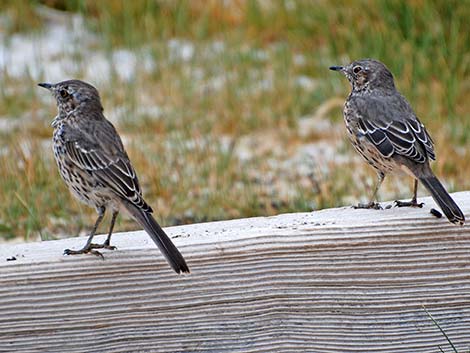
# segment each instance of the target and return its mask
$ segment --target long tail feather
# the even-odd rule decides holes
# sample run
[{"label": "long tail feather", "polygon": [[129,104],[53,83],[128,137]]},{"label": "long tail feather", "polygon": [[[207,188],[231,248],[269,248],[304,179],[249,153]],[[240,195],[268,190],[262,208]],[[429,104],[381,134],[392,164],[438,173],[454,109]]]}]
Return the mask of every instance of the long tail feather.
[{"label": "long tail feather", "polygon": [[422,183],[431,194],[433,198],[442,210],[450,222],[457,224],[463,225],[465,221],[465,217],[460,209],[445,189],[438,179],[434,176],[420,177],[419,179]]},{"label": "long tail feather", "polygon": [[147,232],[158,247],[172,268],[178,273],[189,273],[190,271],[183,257],[171,240],[156,221],[151,214],[140,209],[131,203],[124,201],[124,205],[128,211],[134,218],[145,230]]}]

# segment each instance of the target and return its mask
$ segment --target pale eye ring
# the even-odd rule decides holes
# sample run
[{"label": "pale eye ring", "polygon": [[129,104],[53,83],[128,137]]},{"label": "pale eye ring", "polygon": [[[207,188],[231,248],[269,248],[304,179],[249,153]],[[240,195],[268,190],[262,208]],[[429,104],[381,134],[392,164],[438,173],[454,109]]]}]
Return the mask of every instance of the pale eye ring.
[{"label": "pale eye ring", "polygon": [[69,94],[68,94],[67,90],[63,89],[62,88],[59,92],[59,93],[62,98],[66,98]]},{"label": "pale eye ring", "polygon": [[361,66],[355,66],[353,69],[354,74],[357,74],[362,71],[362,70]]}]

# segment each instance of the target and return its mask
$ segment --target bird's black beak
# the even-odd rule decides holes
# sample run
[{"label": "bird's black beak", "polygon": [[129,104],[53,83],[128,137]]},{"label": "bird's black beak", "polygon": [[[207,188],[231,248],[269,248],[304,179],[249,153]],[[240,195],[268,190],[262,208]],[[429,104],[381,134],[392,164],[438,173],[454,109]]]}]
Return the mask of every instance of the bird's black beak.
[{"label": "bird's black beak", "polygon": [[328,68],[331,70],[336,71],[343,71],[344,67],[340,66],[332,66]]},{"label": "bird's black beak", "polygon": [[38,83],[38,86],[45,88],[49,90],[51,90],[51,89],[53,85],[49,83]]}]

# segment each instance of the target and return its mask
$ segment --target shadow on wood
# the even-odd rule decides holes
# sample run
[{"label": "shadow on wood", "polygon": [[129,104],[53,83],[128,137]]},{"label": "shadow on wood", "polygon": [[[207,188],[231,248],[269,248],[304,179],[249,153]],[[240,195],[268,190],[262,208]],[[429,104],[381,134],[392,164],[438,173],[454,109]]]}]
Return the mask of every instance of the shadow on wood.
[{"label": "shadow on wood", "polygon": [[[437,219],[428,212],[436,205],[430,198],[424,198],[425,207],[421,209],[355,210],[351,208],[332,209],[309,213],[302,213],[166,228],[188,261],[192,275],[176,276],[144,232],[115,234],[114,241],[119,250],[104,252],[105,261],[93,255],[62,256],[63,249],[80,247],[86,239],[81,238],[17,245],[3,245],[0,254],[0,352],[331,352],[439,352],[438,346],[449,347],[444,337],[424,311],[425,306],[462,352],[470,347],[470,228],[451,225],[445,218]],[[468,218],[470,207],[470,191],[452,194]]]}]

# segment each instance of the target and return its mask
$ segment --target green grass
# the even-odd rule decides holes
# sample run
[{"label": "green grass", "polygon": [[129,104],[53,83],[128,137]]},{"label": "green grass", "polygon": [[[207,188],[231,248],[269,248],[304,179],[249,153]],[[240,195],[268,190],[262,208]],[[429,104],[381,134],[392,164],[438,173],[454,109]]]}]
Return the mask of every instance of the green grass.
[{"label": "green grass", "polygon": [[[469,1],[236,1],[232,2],[180,1],[120,1],[60,0],[28,1],[2,1],[0,11],[7,21],[0,22],[1,29],[10,35],[40,33],[48,22],[36,13],[37,6],[48,6],[65,12],[84,15],[86,27],[96,35],[92,50],[106,52],[110,58],[114,50],[127,49],[136,53],[141,63],[148,54],[156,64],[152,70],[139,69],[130,81],[121,80],[116,72],[105,82],[98,84],[107,116],[114,119],[143,185],[145,196],[164,225],[300,211],[346,204],[367,196],[376,176],[365,164],[355,159],[338,166],[332,163],[328,170],[316,165],[311,178],[281,167],[304,144],[321,142],[339,145],[339,155],[355,155],[344,139],[340,104],[334,104],[321,118],[333,121],[333,130],[321,130],[304,137],[298,130],[299,118],[315,114],[318,108],[339,97],[345,98],[350,87],[344,77],[328,70],[328,66],[364,57],[373,57],[385,62],[395,75],[398,88],[409,100],[435,140],[438,160],[433,169],[454,191],[470,188],[470,169],[468,148],[470,125],[470,45],[467,22],[470,17]],[[8,68],[2,71],[0,119],[19,123],[11,130],[0,131],[2,149],[0,153],[0,193],[3,201],[0,210],[0,237],[51,238],[87,231],[94,221],[94,210],[80,204],[72,198],[59,178],[47,142],[51,137],[50,120],[56,115],[55,102],[36,86],[37,79],[26,73],[20,78],[9,75]],[[189,60],[175,59],[168,42],[174,39],[189,42],[195,50]],[[384,195],[407,197],[410,181],[403,178],[402,184],[392,181],[385,185]],[[76,55],[79,79],[86,70],[88,62],[85,45],[77,43]],[[117,230],[136,228],[134,223],[120,218]],[[297,84],[300,76],[312,78],[311,88]],[[239,158],[242,149],[251,149],[251,159]],[[224,45],[220,51],[214,43]]]}]

